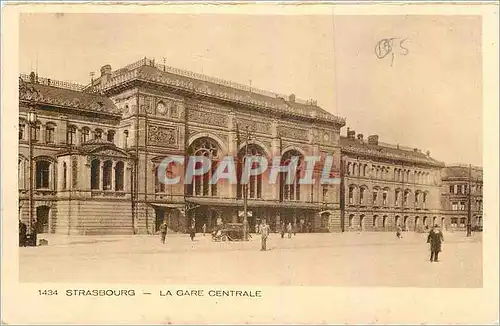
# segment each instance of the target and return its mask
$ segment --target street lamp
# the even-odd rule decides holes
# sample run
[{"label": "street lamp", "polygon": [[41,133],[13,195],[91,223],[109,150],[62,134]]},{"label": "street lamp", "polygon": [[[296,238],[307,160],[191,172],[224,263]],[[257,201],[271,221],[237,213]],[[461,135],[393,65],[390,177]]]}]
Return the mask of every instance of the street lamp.
[{"label": "street lamp", "polygon": [[[247,200],[248,194],[248,182],[249,180],[243,184],[243,202],[244,206],[243,233],[243,237],[246,242],[248,239],[248,230],[247,226],[248,220],[247,222],[248,206]],[[246,131],[245,152],[245,158],[244,162],[246,166],[248,155],[248,143],[250,139],[249,130],[248,131],[248,126],[246,126]]]},{"label": "street lamp", "polygon": [[30,106],[30,108],[27,114],[27,117],[29,128],[28,138],[29,142],[29,229],[30,235],[32,231],[33,219],[33,138],[32,140],[33,134],[33,127],[37,121],[37,114],[34,106]]}]

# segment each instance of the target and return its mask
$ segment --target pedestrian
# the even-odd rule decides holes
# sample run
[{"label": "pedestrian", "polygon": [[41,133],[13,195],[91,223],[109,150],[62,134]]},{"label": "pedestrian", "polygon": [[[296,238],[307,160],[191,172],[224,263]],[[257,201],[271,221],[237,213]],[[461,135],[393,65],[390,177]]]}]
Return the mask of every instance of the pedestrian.
[{"label": "pedestrian", "polygon": [[292,230],[292,225],[290,221],[287,226],[288,239],[289,238],[291,238]]},{"label": "pedestrian", "polygon": [[194,241],[195,233],[195,226],[194,222],[191,226],[190,231],[190,237],[192,241]]},{"label": "pedestrian", "polygon": [[260,223],[256,222],[255,227],[255,233],[258,234],[259,232],[259,224]]},{"label": "pedestrian", "polygon": [[261,236],[261,251],[266,251],[266,244],[267,238],[269,234],[269,225],[267,225],[266,220],[262,220],[262,222],[260,225],[259,231]]},{"label": "pedestrian", "polygon": [[205,236],[206,231],[207,227],[205,222],[202,227],[203,232],[203,236]]},{"label": "pedestrian", "polygon": [[19,245],[20,247],[24,247],[26,246],[27,234],[27,227],[20,219],[19,221]]},{"label": "pedestrian", "polygon": [[286,232],[285,222],[281,222],[281,227],[280,231],[281,233],[281,238],[284,238],[285,230]]},{"label": "pedestrian", "polygon": [[398,225],[397,228],[396,234],[398,239],[402,238],[402,229],[400,225]]},{"label": "pedestrian", "polygon": [[295,236],[297,232],[297,229],[298,227],[296,222],[294,222],[292,230],[293,230],[293,235]]},{"label": "pedestrian", "polygon": [[164,220],[160,226],[161,242],[162,243],[164,244],[166,239],[167,231],[167,224],[165,220]]},{"label": "pedestrian", "polygon": [[442,233],[438,226],[439,225],[434,225],[434,226],[429,233],[427,239],[427,243],[431,244],[430,245],[431,256],[430,257],[430,262],[438,262],[438,256],[440,251],[441,253],[441,245],[443,241],[444,243],[444,238]]}]

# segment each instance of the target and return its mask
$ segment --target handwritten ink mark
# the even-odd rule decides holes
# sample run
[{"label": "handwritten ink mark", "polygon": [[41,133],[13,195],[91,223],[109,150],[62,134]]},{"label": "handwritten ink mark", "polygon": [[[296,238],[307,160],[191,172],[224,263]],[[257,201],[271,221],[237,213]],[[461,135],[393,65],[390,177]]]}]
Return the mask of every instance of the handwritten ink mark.
[{"label": "handwritten ink mark", "polygon": [[[380,40],[375,47],[375,53],[378,59],[382,59],[386,57],[390,54],[391,56],[391,68],[393,65],[395,57],[395,53],[393,49],[394,44],[394,40],[399,39],[400,38],[385,38],[381,40]],[[408,38],[404,38],[399,41],[400,54],[406,56],[409,52],[408,48],[404,47],[403,44],[407,39]]]}]

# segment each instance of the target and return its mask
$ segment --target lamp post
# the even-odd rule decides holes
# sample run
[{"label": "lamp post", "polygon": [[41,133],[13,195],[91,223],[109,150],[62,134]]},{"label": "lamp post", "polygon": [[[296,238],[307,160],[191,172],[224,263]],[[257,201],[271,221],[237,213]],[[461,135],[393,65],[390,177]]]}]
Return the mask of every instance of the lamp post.
[{"label": "lamp post", "polygon": [[31,105],[27,115],[29,130],[28,140],[29,142],[29,232],[32,233],[33,221],[33,138],[32,140],[33,134],[33,127],[36,123],[37,117],[36,111],[33,105]]},{"label": "lamp post", "polygon": [[[248,220],[247,221],[248,207],[247,199],[248,195],[248,182],[249,180],[243,184],[243,202],[244,206],[243,233],[244,240],[247,241],[248,239],[248,230],[247,226]],[[246,131],[245,152],[245,166],[247,162],[247,160],[246,162],[248,155],[248,141],[250,140],[249,129],[248,131],[248,126],[246,126]]]}]

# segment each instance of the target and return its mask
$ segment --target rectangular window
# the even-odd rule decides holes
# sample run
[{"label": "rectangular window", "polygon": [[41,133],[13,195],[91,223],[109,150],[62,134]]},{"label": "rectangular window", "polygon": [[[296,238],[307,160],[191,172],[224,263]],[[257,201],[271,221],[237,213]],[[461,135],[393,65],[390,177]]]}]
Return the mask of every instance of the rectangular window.
[{"label": "rectangular window", "polygon": [[46,143],[54,143],[54,128],[50,126],[47,126],[46,129]]},{"label": "rectangular window", "polygon": [[459,209],[463,211],[464,209],[465,211],[465,202],[460,202],[459,205]]},{"label": "rectangular window", "polygon": [[387,192],[384,192],[383,195],[383,205],[386,206],[387,204]]},{"label": "rectangular window", "polygon": [[450,223],[452,227],[456,227],[458,223],[458,218],[451,218]]},{"label": "rectangular window", "polygon": [[456,211],[457,209],[458,211],[458,202],[452,202],[452,210]]},{"label": "rectangular window", "polygon": [[454,187],[452,186],[454,185],[450,185],[449,188],[449,193],[452,194],[453,194]]},{"label": "rectangular window", "polygon": [[24,140],[24,135],[25,125],[23,124],[19,124],[19,140]]}]

